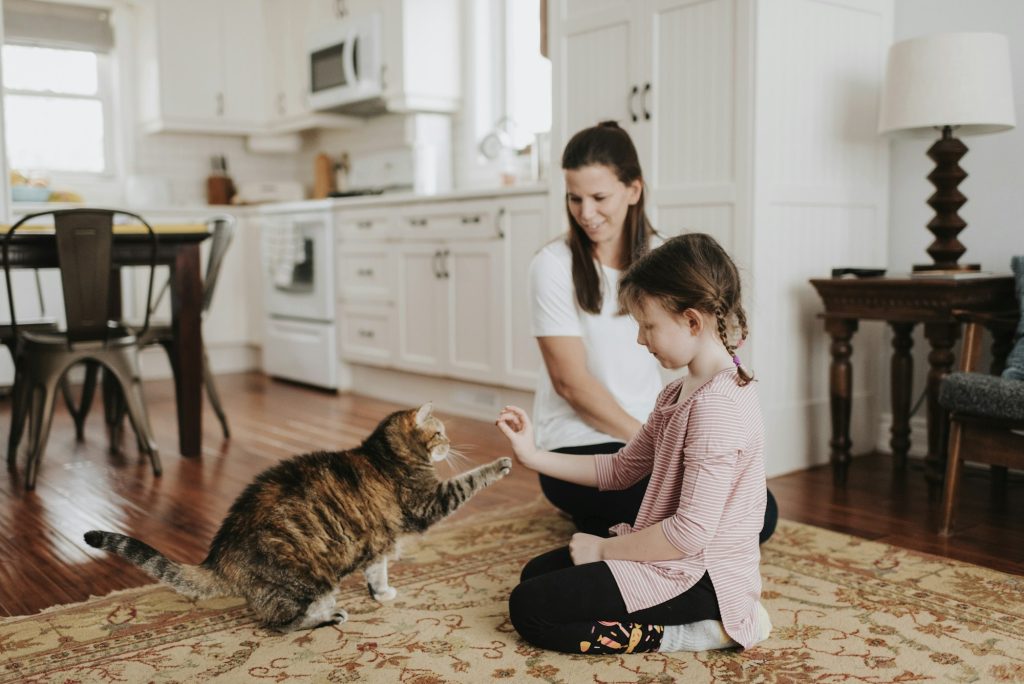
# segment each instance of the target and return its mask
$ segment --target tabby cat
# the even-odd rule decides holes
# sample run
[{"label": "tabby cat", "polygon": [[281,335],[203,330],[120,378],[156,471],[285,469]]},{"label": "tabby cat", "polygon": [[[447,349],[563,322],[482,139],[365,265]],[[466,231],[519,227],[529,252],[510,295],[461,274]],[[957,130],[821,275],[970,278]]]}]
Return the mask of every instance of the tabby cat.
[{"label": "tabby cat", "polygon": [[155,578],[194,599],[223,595],[243,596],[264,625],[283,632],[345,622],[348,613],[336,604],[336,589],[342,577],[362,569],[372,597],[380,602],[395,598],[396,590],[388,584],[387,557],[402,534],[421,532],[455,511],[470,497],[510,472],[511,460],[505,457],[445,481],[440,480],[432,464],[447,458],[451,450],[443,423],[431,414],[431,405],[390,414],[359,447],[343,452],[320,452],[296,456],[261,472],[236,500],[213,540],[207,557],[199,566],[176,563],[141,541],[114,532],[90,531],[84,535],[87,544],[121,555]]}]

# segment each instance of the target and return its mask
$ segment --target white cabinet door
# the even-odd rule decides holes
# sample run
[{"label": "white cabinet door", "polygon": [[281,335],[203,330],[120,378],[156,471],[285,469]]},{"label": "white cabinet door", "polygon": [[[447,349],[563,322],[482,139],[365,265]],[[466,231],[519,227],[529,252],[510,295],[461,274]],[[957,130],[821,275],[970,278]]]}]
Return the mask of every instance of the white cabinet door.
[{"label": "white cabinet door", "polygon": [[526,390],[533,390],[542,361],[536,340],[531,333],[531,317],[528,282],[530,262],[539,249],[547,242],[548,229],[546,196],[515,198],[505,202],[499,212],[507,242],[505,254],[506,264],[503,292],[504,334],[504,376],[508,385]]},{"label": "white cabinet door", "polygon": [[493,384],[500,382],[505,347],[503,337],[504,243],[496,240],[450,243],[443,248],[441,261],[442,278],[447,290],[448,314],[443,342],[446,346],[446,364],[450,376]]},{"label": "white cabinet door", "polygon": [[[200,120],[215,120],[218,116],[218,98],[222,85],[222,68],[221,23],[219,6],[203,0],[160,0],[156,5],[153,19],[156,31],[151,37],[156,44],[157,75],[159,92],[159,115],[167,119]],[[154,74],[141,74],[143,80]]]},{"label": "white cabinet door", "polygon": [[727,249],[732,249],[737,196],[738,168],[737,146],[744,148],[746,127],[738,115],[740,102],[749,91],[737,27],[737,3],[732,0],[714,0],[696,3],[691,0],[659,0],[645,17],[648,66],[641,100],[646,131],[642,162],[648,189],[648,212],[660,231],[669,236],[696,229],[713,234]]},{"label": "white cabinet door", "polygon": [[572,134],[601,120],[616,120],[635,137],[642,120],[641,99],[643,49],[641,43],[643,26],[634,3],[620,2],[601,2],[602,9],[585,11],[564,0],[562,10],[573,12],[557,20],[560,39],[554,42],[555,49],[559,50],[556,61],[558,67],[554,73],[555,119],[560,125],[553,142],[560,150]]},{"label": "white cabinet door", "polygon": [[222,0],[213,4],[202,0],[150,0],[139,4],[139,73],[140,121],[145,130],[243,134],[259,132],[265,127],[267,116],[265,85],[265,54],[263,4],[252,0]]},{"label": "white cabinet door", "polygon": [[271,121],[290,119],[307,115],[310,111],[307,101],[309,82],[307,62],[307,34],[311,27],[311,13],[314,3],[310,0],[265,0],[266,19],[265,24],[267,40],[267,59],[268,75],[264,98]]},{"label": "white cabinet door", "polygon": [[440,243],[398,244],[398,319],[396,365],[405,369],[432,374],[444,374],[445,354],[442,337],[447,326],[447,291],[440,266],[443,248]]},{"label": "white cabinet door", "polygon": [[265,35],[265,26],[261,3],[250,0],[222,0],[214,5],[221,7],[222,82],[223,102],[221,117],[226,121],[241,126],[257,126],[266,121],[267,115],[265,108],[265,80],[262,70],[264,45],[254,38]]}]

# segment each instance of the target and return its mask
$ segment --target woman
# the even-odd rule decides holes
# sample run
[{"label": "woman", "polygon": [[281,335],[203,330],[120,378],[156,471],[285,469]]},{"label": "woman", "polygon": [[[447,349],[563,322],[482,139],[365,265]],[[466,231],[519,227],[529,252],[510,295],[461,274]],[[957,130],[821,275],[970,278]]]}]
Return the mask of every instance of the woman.
[{"label": "woman", "polygon": [[[644,186],[637,152],[627,132],[611,121],[577,132],[567,144],[561,160],[565,178],[569,230],[566,237],[549,243],[536,254],[530,266],[530,292],[532,307],[532,333],[537,339],[547,372],[540,375],[534,403],[534,416],[537,444],[543,450],[574,454],[615,453],[635,435],[653,408],[664,382],[656,359],[637,343],[638,326],[635,320],[620,310],[617,297],[619,277],[640,257],[663,241],[648,221],[644,207]],[[646,479],[625,490],[603,492],[540,474],[540,485],[547,499],[571,516],[580,531],[607,537],[609,526],[635,520],[647,486]],[[762,542],[774,531],[778,510],[769,491]]]}]

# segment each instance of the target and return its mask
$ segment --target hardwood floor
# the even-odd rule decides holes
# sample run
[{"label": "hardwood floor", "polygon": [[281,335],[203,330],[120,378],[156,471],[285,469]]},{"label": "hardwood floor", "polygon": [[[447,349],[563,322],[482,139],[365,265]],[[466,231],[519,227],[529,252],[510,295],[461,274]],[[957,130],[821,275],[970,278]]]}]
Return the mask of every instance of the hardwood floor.
[{"label": "hardwood floor", "polygon": [[[356,445],[387,413],[400,407],[355,395],[334,395],[275,381],[254,373],[217,377],[234,436],[225,443],[211,410],[204,414],[203,456],[195,460],[178,456],[172,384],[165,381],[147,383],[146,394],[165,472],[157,479],[131,439],[125,439],[124,454],[110,454],[98,405],[88,422],[85,442],[76,444],[70,417],[58,408],[34,493],[23,490],[23,454],[16,470],[0,478],[0,615],[17,615],[151,582],[150,578],[121,560],[87,547],[81,539],[84,531],[95,528],[121,531],[144,540],[179,561],[197,563],[234,498],[259,470],[293,454],[318,449],[341,449]],[[893,475],[887,456],[873,455],[854,460],[847,490],[834,491],[827,466],[773,479],[770,485],[780,504],[782,517],[1024,575],[1024,501],[1021,477],[1011,477],[1009,499],[1000,510],[992,501],[985,473],[968,473],[962,495],[959,535],[947,541],[936,536],[937,506],[929,506],[922,472],[914,467],[904,476]],[[505,440],[490,423],[443,415],[451,438],[475,464],[506,454]],[[534,474],[516,467],[508,478],[474,498],[456,516],[535,499],[540,495]],[[9,424],[9,400],[0,401],[0,426]]]}]

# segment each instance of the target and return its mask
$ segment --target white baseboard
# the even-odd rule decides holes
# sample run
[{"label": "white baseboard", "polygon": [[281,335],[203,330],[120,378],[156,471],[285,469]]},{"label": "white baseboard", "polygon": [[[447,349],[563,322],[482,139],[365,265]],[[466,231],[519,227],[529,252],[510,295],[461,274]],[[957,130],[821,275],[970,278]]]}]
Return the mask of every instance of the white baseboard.
[{"label": "white baseboard", "polygon": [[510,404],[517,405],[532,412],[533,393],[504,387],[486,385],[451,379],[434,377],[405,372],[359,365],[351,365],[352,381],[350,388],[352,392],[410,407],[432,401],[436,409],[455,415],[493,422],[502,407]]},{"label": "white baseboard", "polygon": [[[911,433],[910,437],[911,443],[908,455],[915,458],[922,458],[927,455],[928,443],[927,419],[923,416],[911,417],[910,424]],[[890,441],[891,437],[892,413],[882,413],[879,418],[879,426],[877,438],[876,450],[881,453],[891,453]]]}]

